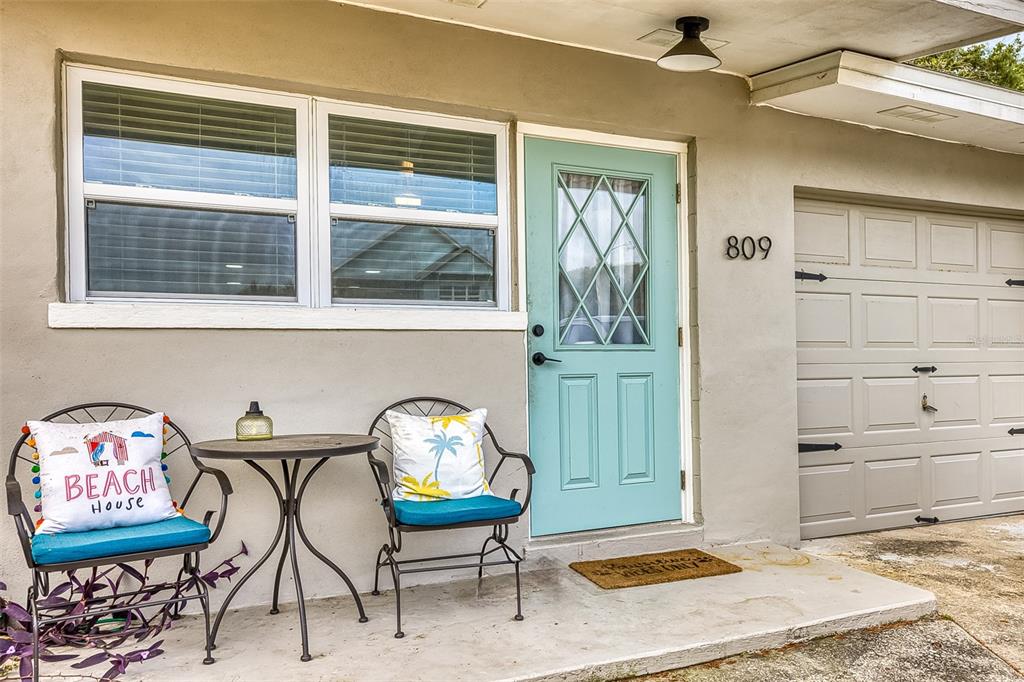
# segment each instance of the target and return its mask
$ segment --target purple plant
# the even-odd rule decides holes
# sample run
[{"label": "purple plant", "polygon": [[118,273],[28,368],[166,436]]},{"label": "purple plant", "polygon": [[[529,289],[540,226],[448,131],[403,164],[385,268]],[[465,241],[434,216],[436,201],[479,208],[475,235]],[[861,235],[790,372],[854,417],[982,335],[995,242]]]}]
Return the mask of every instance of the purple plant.
[{"label": "purple plant", "polygon": [[[73,571],[65,572],[67,580],[55,586],[39,604],[53,615],[73,617],[67,620],[41,627],[39,634],[40,662],[55,662],[78,658],[79,654],[53,652],[51,646],[99,649],[96,653],[74,663],[71,667],[81,669],[106,664],[110,666],[102,676],[102,680],[112,680],[123,674],[130,664],[142,662],[162,654],[162,639],[146,647],[123,653],[115,653],[109,650],[152,637],[170,627],[179,614],[181,601],[150,607],[149,602],[173,597],[176,591],[180,594],[197,588],[196,577],[186,577],[180,588],[173,583],[150,583],[148,572],[153,560],[145,560],[142,572],[128,564],[92,568],[84,580]],[[32,680],[32,616],[25,607],[0,596],[0,668],[12,660],[20,659],[18,672],[23,682]],[[235,561],[249,553],[243,542],[240,551],[198,578],[211,588],[216,588],[219,579],[229,580],[240,570]],[[140,587],[126,595],[118,595],[120,587],[129,577],[138,582]],[[118,609],[112,615],[96,616],[86,613],[87,606]],[[0,581],[0,592],[6,592],[8,586]]]}]

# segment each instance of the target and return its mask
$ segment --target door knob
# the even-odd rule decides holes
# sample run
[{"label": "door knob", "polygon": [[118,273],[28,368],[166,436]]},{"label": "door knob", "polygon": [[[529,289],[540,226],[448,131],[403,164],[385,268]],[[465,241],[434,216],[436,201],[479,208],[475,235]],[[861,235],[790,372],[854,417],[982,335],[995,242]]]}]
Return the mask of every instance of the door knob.
[{"label": "door knob", "polygon": [[563,361],[545,356],[543,352],[538,351],[531,356],[531,360],[535,365],[539,366],[544,364],[547,362],[561,362]]},{"label": "door knob", "polygon": [[922,404],[922,408],[925,412],[934,413],[939,409],[933,406],[928,403],[928,396],[925,394],[923,394],[921,404]]}]

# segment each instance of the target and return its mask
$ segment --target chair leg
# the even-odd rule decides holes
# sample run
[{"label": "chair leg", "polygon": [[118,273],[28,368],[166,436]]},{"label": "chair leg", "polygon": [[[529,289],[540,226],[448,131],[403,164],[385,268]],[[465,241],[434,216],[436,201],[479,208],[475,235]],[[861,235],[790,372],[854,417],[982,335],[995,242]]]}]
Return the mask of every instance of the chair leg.
[{"label": "chair leg", "polygon": [[392,574],[395,588],[396,610],[396,632],[394,637],[399,639],[404,637],[406,633],[402,632],[401,613],[400,582],[400,574],[398,566],[394,561],[393,557],[389,557],[390,561]]},{"label": "chair leg", "polygon": [[203,611],[205,631],[205,644],[206,656],[203,660],[204,665],[214,664],[215,660],[212,655],[211,628],[211,623],[209,603],[209,596],[207,592],[200,599],[201,607]]},{"label": "chair leg", "polygon": [[31,610],[32,624],[32,682],[39,682],[40,651],[39,632],[39,621],[35,584],[38,580],[34,574],[33,581],[34,585],[30,590],[30,596],[29,605]]},{"label": "chair leg", "polygon": [[372,593],[375,597],[380,595],[379,586],[379,574],[382,567],[381,557],[388,548],[388,545],[383,545],[379,551],[377,556],[375,568],[375,578],[374,587]]},{"label": "chair leg", "polygon": [[482,546],[480,553],[480,565],[478,569],[478,579],[482,579],[483,569],[483,564],[485,555],[485,551],[489,543],[493,538],[493,533],[492,536],[488,536],[485,540]]},{"label": "chair leg", "polygon": [[516,593],[517,607],[517,612],[513,620],[520,621],[525,620],[522,613],[521,590],[520,567],[520,562],[516,560],[515,565]]}]

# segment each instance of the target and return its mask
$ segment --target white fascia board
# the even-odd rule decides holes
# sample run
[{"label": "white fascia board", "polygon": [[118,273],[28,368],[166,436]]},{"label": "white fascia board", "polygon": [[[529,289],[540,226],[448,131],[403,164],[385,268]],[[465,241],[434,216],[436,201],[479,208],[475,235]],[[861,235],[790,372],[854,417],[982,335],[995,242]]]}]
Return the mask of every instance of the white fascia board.
[{"label": "white fascia board", "polygon": [[[773,106],[814,116],[818,115],[811,106],[804,110],[793,105],[793,95],[802,94],[801,99],[806,102],[812,91],[821,89],[821,97],[834,97],[835,85],[893,98],[893,106],[904,104],[923,106],[964,118],[981,117],[1013,126],[1024,126],[1024,93],[1017,92],[883,59],[847,51],[838,51],[755,76],[752,80],[751,104]],[[929,129],[927,135],[972,145],[976,141],[958,136],[942,138],[939,129]],[[848,115],[830,117],[855,123],[867,112],[851,110]],[[1019,144],[1024,137],[1023,128],[1021,134],[1007,140],[1007,145]],[[893,130],[907,132],[893,124]]]},{"label": "white fascia board", "polygon": [[1019,0],[936,0],[937,2],[973,12],[1015,23],[1024,27],[1024,4]]}]

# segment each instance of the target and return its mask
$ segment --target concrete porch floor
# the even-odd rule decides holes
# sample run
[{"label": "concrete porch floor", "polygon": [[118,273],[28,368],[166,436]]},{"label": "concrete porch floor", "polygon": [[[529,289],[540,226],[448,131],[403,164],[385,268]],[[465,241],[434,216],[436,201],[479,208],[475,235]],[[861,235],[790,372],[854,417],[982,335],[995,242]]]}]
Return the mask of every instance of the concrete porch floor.
[{"label": "concrete porch floor", "polygon": [[[682,667],[748,651],[772,648],[813,637],[925,616],[936,608],[932,593],[781,546],[755,544],[710,549],[713,554],[742,567],[742,573],[644,587],[604,591],[563,565],[536,566],[523,574],[525,622],[514,622],[514,579],[509,574],[403,589],[404,639],[394,640],[393,592],[364,597],[370,622],[358,624],[351,598],[335,598],[308,602],[312,661],[301,663],[295,604],[283,606],[280,615],[270,616],[264,606],[227,613],[212,666],[202,666],[202,628],[197,618],[187,618],[165,633],[164,655],[129,669],[128,679],[155,680],[177,679],[230,681],[275,680],[523,680],[612,679]],[[74,679],[76,672],[65,664],[45,666],[44,674]]]}]

